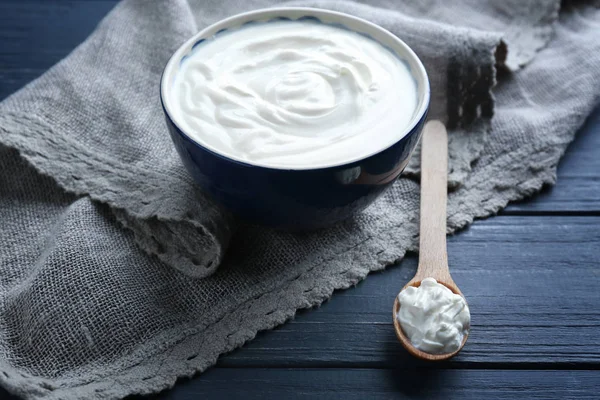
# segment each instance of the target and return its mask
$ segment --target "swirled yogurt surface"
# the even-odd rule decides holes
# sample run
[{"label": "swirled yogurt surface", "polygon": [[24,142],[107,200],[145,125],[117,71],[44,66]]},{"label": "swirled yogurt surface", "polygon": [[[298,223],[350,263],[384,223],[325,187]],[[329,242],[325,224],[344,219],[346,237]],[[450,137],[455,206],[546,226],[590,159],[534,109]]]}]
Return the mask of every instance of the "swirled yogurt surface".
[{"label": "swirled yogurt surface", "polygon": [[446,354],[458,350],[464,338],[468,333],[470,326],[470,312],[467,304],[463,297],[454,293],[445,286],[438,283],[434,278],[425,278],[419,287],[408,287],[399,293],[398,298],[400,306],[397,318],[405,334],[416,348],[431,354]]},{"label": "swirled yogurt surface", "polygon": [[418,99],[416,83],[406,64],[389,50],[372,39],[345,29],[313,21],[273,21],[255,23],[223,32],[198,44],[182,62],[170,92],[171,111],[176,121],[185,132],[202,145],[231,158],[273,168],[309,168],[338,165],[374,154],[399,140],[410,123],[416,111]]}]

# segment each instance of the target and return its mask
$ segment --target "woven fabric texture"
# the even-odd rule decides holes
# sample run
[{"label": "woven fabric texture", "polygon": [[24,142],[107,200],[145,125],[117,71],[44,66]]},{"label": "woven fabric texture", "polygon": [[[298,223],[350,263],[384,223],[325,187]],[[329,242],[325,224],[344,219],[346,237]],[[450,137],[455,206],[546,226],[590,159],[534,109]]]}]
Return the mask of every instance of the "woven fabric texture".
[{"label": "woven fabric texture", "polygon": [[[174,50],[198,29],[233,13],[274,5],[272,1],[125,1],[119,3],[84,43],[44,75],[0,104],[0,384],[14,393],[30,399],[120,398],[133,393],[149,394],[173,385],[178,377],[190,376],[212,366],[219,356],[253,338],[259,330],[270,329],[292,317],[297,309],[315,306],[330,297],[334,289],[347,288],[374,272],[400,261],[407,250],[418,251],[418,157],[414,157],[408,172],[372,206],[351,220],[317,233],[284,233],[237,223],[233,217],[204,197],[183,168],[169,138],[157,95],[161,70]],[[471,0],[406,2],[379,0],[367,4],[343,1],[306,1],[289,3],[345,11],[382,25],[409,43],[426,64],[432,83],[432,117],[444,119],[450,128],[450,185],[447,232],[453,232],[555,182],[559,159],[600,96],[600,10],[583,2],[565,3],[559,13],[559,1],[500,2]]]}]

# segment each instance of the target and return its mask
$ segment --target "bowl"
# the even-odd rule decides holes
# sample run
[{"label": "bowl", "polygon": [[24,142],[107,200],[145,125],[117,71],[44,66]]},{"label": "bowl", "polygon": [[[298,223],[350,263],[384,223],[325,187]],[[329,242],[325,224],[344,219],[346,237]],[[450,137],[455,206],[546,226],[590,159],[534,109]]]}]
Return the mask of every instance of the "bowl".
[{"label": "bowl", "polygon": [[[216,23],[202,30],[187,41],[175,52],[166,65],[161,79],[160,96],[170,135],[185,167],[204,191],[214,200],[238,216],[250,222],[284,229],[299,230],[314,229],[328,226],[347,218],[363,210],[394,183],[406,166],[419,140],[429,106],[429,81],[424,67],[414,52],[400,39],[388,31],[368,21],[342,13],[319,9],[286,7],[257,10],[233,16]],[[329,165],[305,168],[275,168],[235,159],[221,152],[189,134],[174,117],[168,94],[182,62],[195,45],[224,32],[256,21],[265,22],[282,19],[301,20],[310,19],[344,28],[370,37],[390,50],[407,65],[417,85],[418,105],[409,125],[399,128],[397,140],[374,153],[337,165]]]}]

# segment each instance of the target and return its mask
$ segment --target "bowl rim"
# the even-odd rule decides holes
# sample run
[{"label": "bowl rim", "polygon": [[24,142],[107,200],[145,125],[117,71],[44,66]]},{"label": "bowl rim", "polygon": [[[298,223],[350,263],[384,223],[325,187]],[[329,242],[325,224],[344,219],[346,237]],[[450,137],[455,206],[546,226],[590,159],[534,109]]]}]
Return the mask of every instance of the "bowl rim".
[{"label": "bowl rim", "polygon": [[[180,45],[170,57],[162,72],[160,82],[160,99],[163,110],[170,121],[184,137],[194,144],[207,151],[226,160],[249,167],[254,167],[275,170],[289,170],[302,171],[319,170],[347,166],[365,160],[394,146],[411,133],[426,116],[430,103],[430,84],[427,72],[421,60],[412,49],[401,39],[386,29],[368,20],[345,13],[331,10],[311,7],[275,7],[271,8],[263,8],[236,14],[216,22],[202,29]],[[282,17],[297,19],[302,17],[293,18],[286,14],[301,13],[305,16],[311,16],[318,19],[323,16],[328,17],[345,26],[348,21],[361,25],[368,30],[374,31],[390,40],[396,46],[391,49],[418,68],[418,74],[411,70],[411,74],[417,81],[419,101],[416,111],[411,121],[393,141],[374,151],[340,162],[332,162],[308,166],[278,166],[239,158],[199,141],[183,129],[174,117],[169,107],[169,97],[167,93],[168,80],[174,73],[176,64],[201,40],[219,33],[225,29],[240,26],[249,21],[257,21]],[[391,46],[376,39],[367,33],[370,38],[389,50]],[[356,32],[353,28],[347,29]]]}]

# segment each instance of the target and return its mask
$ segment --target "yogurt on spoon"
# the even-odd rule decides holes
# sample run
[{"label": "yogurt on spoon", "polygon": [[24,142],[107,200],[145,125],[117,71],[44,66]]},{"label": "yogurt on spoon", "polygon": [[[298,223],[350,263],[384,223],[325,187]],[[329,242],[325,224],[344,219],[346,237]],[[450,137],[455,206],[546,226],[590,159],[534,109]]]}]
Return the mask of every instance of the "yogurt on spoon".
[{"label": "yogurt on spoon", "polygon": [[470,312],[467,304],[462,296],[454,293],[449,289],[432,278],[425,278],[418,287],[410,286],[401,291],[398,296],[400,307],[397,317],[404,332],[415,347],[427,353],[434,354],[444,354],[451,353],[459,349],[470,328]]}]

